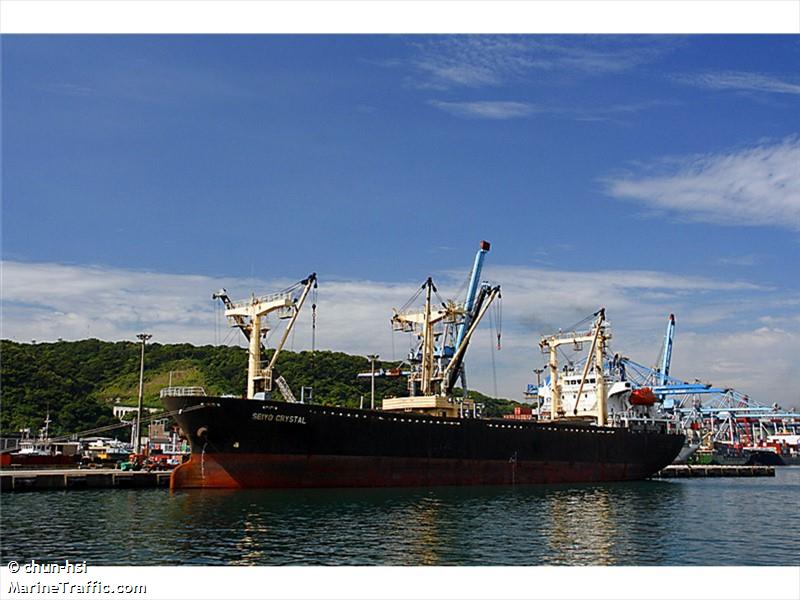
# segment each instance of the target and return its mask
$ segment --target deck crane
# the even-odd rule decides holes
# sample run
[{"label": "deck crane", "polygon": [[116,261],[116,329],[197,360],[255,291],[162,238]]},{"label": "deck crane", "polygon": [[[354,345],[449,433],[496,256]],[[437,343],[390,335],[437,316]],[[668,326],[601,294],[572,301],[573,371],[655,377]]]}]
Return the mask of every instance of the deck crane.
[{"label": "deck crane", "polygon": [[[431,278],[427,279],[416,294],[401,309],[395,309],[391,321],[393,330],[416,334],[418,344],[409,355],[411,369],[408,378],[408,396],[399,398],[388,398],[383,401],[383,410],[411,411],[428,413],[440,416],[459,416],[465,413],[477,414],[475,403],[465,398],[453,399],[452,393],[455,382],[463,370],[463,358],[472,336],[492,303],[500,297],[500,287],[485,283],[478,285],[483,257],[489,249],[489,242],[482,241],[473,269],[467,299],[464,303],[441,299]],[[421,309],[412,306],[416,299],[424,293],[424,305]]]},{"label": "deck crane", "polygon": [[605,426],[607,419],[607,386],[604,373],[605,369],[604,358],[608,342],[611,338],[611,331],[605,316],[605,307],[592,314],[593,323],[589,330],[575,331],[563,331],[542,337],[539,343],[542,352],[549,355],[548,367],[549,371],[548,383],[550,388],[551,406],[551,414],[553,419],[573,418],[578,416],[577,401],[571,411],[572,415],[568,415],[562,396],[562,385],[559,379],[558,350],[562,345],[569,345],[576,349],[581,348],[583,343],[590,343],[591,347],[586,359],[579,385],[578,391],[575,395],[576,399],[580,398],[589,374],[590,368],[594,370],[595,393],[597,397],[596,408],[592,411],[598,425]]},{"label": "deck crane", "polygon": [[[249,351],[247,389],[247,398],[254,398],[257,392],[272,392],[273,370],[277,360],[294,325],[301,309],[311,289],[317,285],[316,273],[312,273],[306,278],[282,292],[261,296],[252,295],[249,299],[237,302],[231,301],[224,289],[214,294],[213,298],[219,298],[226,306],[225,314],[232,322],[233,326],[238,327],[249,341]],[[269,330],[260,323],[262,318],[273,311],[280,311],[279,318],[290,319],[269,362],[264,368],[261,361],[261,356],[264,349],[261,339]],[[277,381],[281,392],[288,401],[295,401],[285,382],[279,377]],[[295,294],[302,288],[298,298]]]},{"label": "deck crane", "polygon": [[[438,290],[429,276],[419,291],[425,293],[424,309],[396,309],[391,320],[394,330],[417,334],[420,343],[419,349],[410,356],[414,362],[418,362],[419,366],[409,377],[409,390],[412,397],[419,391],[426,396],[435,394],[435,383],[441,381],[442,361],[455,350],[448,342],[452,335],[452,326],[465,318],[464,307],[452,301],[442,302],[438,306],[433,303],[433,296]],[[438,339],[439,349],[435,346]],[[444,330],[438,330],[443,325]]]}]

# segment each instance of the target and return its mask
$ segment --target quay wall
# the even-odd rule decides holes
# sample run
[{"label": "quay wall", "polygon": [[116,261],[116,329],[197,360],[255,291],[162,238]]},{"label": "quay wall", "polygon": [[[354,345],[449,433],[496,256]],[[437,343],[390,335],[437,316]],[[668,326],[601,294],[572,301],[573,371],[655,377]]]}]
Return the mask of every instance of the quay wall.
[{"label": "quay wall", "polygon": [[93,489],[104,488],[140,488],[169,487],[170,471],[153,472],[131,471],[122,471],[115,469],[100,469],[92,470],[70,469],[60,469],[58,470],[40,470],[10,471],[4,470],[0,471],[0,492],[7,492]]}]

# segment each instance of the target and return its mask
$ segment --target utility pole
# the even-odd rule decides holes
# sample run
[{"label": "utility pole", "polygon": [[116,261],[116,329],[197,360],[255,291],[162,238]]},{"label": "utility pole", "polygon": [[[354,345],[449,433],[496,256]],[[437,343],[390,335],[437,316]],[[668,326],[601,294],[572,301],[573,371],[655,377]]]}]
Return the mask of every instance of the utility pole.
[{"label": "utility pole", "polygon": [[375,408],[375,362],[380,356],[376,354],[367,355],[367,357],[371,363],[371,404],[370,406],[373,411]]},{"label": "utility pole", "polygon": [[136,336],[141,342],[141,349],[140,372],[138,398],[138,408],[135,423],[134,454],[141,454],[141,427],[143,404],[143,381],[144,359],[145,344],[153,335],[145,333],[141,333]]}]

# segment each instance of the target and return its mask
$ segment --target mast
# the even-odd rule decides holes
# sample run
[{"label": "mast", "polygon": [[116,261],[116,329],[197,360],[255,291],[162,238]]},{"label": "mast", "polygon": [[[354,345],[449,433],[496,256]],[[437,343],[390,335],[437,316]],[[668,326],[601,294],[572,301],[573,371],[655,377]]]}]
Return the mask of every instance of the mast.
[{"label": "mast", "polygon": [[558,382],[558,368],[557,347],[554,343],[549,346],[550,355],[548,365],[550,372],[551,402],[551,419],[564,416],[564,411],[561,405],[561,401],[560,386]]},{"label": "mast", "polygon": [[597,342],[595,346],[595,367],[597,407],[597,425],[601,426],[605,426],[607,417],[607,406],[606,389],[604,377],[604,360],[606,340],[604,331],[603,331],[605,319],[605,309],[601,308],[595,325],[597,333]]},{"label": "mast", "polygon": [[434,344],[433,335],[433,325],[431,319],[431,293],[433,286],[431,277],[428,277],[425,284],[426,294],[424,311],[422,361],[422,373],[421,390],[423,395],[430,395],[432,391],[431,381],[433,376],[434,356],[433,348]]}]

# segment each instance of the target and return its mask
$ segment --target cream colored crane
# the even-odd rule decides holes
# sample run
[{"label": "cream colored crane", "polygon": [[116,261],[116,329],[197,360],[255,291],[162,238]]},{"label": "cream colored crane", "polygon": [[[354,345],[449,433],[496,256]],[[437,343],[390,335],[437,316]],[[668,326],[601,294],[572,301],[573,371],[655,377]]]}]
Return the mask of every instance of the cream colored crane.
[{"label": "cream colored crane", "polygon": [[[253,398],[257,392],[271,392],[273,383],[273,370],[277,360],[294,325],[301,309],[311,289],[317,285],[317,274],[313,273],[308,277],[289,289],[274,294],[259,296],[252,295],[248,300],[232,302],[222,290],[213,296],[221,299],[226,305],[225,316],[229,318],[234,326],[238,327],[249,341],[248,377],[247,382],[247,398]],[[262,322],[262,318],[275,311],[280,311],[279,318],[290,319],[267,366],[262,366],[262,351],[261,338],[269,331]],[[298,298],[296,292],[302,285],[302,290]]]}]

